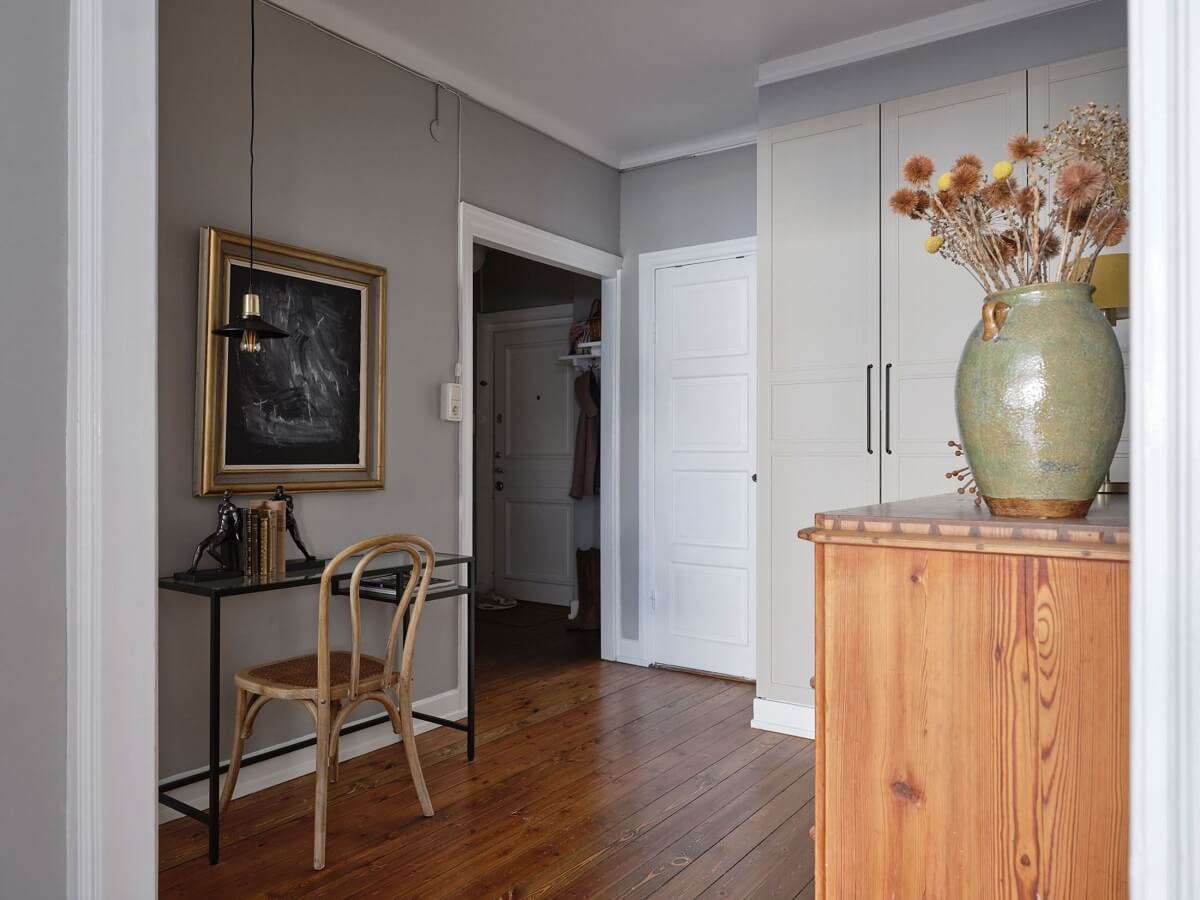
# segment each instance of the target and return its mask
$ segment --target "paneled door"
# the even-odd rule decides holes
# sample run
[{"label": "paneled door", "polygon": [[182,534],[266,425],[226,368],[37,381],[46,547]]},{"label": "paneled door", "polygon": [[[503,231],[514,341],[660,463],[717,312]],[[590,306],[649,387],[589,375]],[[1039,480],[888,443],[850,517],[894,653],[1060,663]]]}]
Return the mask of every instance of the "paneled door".
[{"label": "paneled door", "polygon": [[655,625],[654,658],[656,662],[741,677],[754,678],[754,402],[754,349],[755,263],[753,255],[660,269],[654,275],[654,489],[653,493],[654,561],[652,605]]},{"label": "paneled door", "polygon": [[1012,134],[1026,131],[1026,72],[1020,72],[884,104],[881,117],[882,219],[881,262],[882,266],[881,297],[883,421],[882,500],[891,501],[943,493],[953,488],[944,473],[958,466],[946,442],[959,439],[954,400],[955,374],[964,343],[979,318],[984,298],[982,289],[964,269],[924,250],[927,224],[900,218],[888,209],[888,199],[900,185],[900,167],[909,156],[919,153],[932,157],[938,173],[948,170],[959,156],[970,152],[980,157],[987,170],[1006,155],[1006,141]]},{"label": "paneled door", "polygon": [[492,338],[492,422],[493,448],[490,478],[492,487],[494,587],[503,595],[527,601],[569,606],[574,595],[575,573],[574,501],[569,497],[574,449],[575,409],[572,368],[558,361],[566,346],[566,323],[496,330]]},{"label": "paneled door", "polygon": [[785,704],[812,706],[814,586],[813,553],[795,534],[820,511],[879,502],[879,396],[879,107],[870,107],[764,131],[759,140],[759,503],[759,634],[757,687],[760,700],[779,702],[772,716],[802,715]]}]

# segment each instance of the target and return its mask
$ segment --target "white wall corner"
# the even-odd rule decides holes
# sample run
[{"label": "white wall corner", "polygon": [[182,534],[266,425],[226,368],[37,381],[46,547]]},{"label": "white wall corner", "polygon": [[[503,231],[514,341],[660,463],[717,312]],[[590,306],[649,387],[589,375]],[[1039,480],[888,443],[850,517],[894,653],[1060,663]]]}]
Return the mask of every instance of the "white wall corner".
[{"label": "white wall corner", "polygon": [[[64,891],[68,898],[153,897],[157,882],[156,773],[157,767],[157,399],[156,395],[157,333],[157,5],[155,0],[73,0],[70,11],[68,65],[67,406],[64,427],[67,480],[65,525],[67,635],[66,860]],[[128,547],[142,547],[130,557]]]},{"label": "white wall corner", "polygon": [[750,724],[753,728],[815,740],[815,707],[805,704],[796,704],[756,697],[753,704],[753,717]]}]

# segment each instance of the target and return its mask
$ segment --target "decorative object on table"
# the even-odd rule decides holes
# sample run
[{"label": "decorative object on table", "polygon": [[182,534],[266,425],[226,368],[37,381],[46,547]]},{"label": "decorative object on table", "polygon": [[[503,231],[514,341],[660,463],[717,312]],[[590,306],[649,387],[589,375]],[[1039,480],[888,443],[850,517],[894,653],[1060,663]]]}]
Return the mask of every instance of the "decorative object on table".
[{"label": "decorative object on table", "polygon": [[[297,700],[312,711],[316,726],[316,776],[313,868],[319,870],[325,867],[326,824],[329,783],[338,781],[338,747],[343,724],[357,707],[368,700],[384,704],[395,732],[401,735],[410,775],[424,817],[433,817],[434,811],[415,741],[412,704],[412,673],[417,632],[428,593],[436,554],[427,540],[411,534],[389,534],[363,540],[340,551],[329,564],[327,571],[336,571],[349,558],[360,556],[349,584],[352,629],[350,650],[330,650],[331,578],[321,579],[316,653],[244,668],[235,675],[236,703],[234,738],[228,773],[219,803],[218,819],[225,814],[236,785],[245,744],[260,708],[273,699]],[[404,553],[411,562],[404,591],[396,605],[385,648],[380,657],[362,653],[359,629],[361,579],[372,562],[383,553]],[[400,668],[394,665],[399,650]]]},{"label": "decorative object on table", "polygon": [[196,547],[191,564],[186,574],[197,575],[199,564],[206,551],[221,567],[208,573],[215,577],[238,574],[241,572],[241,540],[242,512],[232,501],[232,493],[226,489],[217,510],[218,523],[216,530],[203,539]]},{"label": "decorative object on table", "polygon": [[1093,276],[1103,248],[1118,245],[1128,228],[1128,125],[1118,112],[1092,105],[1072,108],[1071,118],[1050,130],[1044,140],[1016,134],[1008,143],[1008,157],[992,166],[990,180],[980,159],[967,153],[935,180],[933,163],[927,156],[910,157],[902,172],[912,187],[899,189],[889,201],[893,212],[929,223],[926,249],[966,268],[985,294],[981,319],[964,346],[956,381],[956,410],[965,453],[981,494],[993,514],[1050,518],[1085,516],[1111,463],[1124,422],[1125,392],[1123,361],[1119,345],[1103,314],[1091,302]]},{"label": "decorative object on table", "polygon": [[284,486],[280,485],[276,487],[273,499],[284,503],[286,530],[297,548],[302,554],[305,562],[312,562],[316,559],[308,550],[300,536],[297,521],[294,510],[294,500],[291,494],[287,493]]},{"label": "decorative object on table", "polygon": [[227,488],[242,493],[269,492],[282,482],[289,492],[383,488],[386,269],[258,238],[255,239],[255,289],[290,335],[264,345],[255,353],[236,353],[231,342],[210,333],[224,319],[248,283],[247,237],[215,228],[203,228],[201,238],[200,296],[197,356],[196,447],[195,494],[212,495]]},{"label": "decorative object on table", "polygon": [[[956,478],[962,485],[955,490],[959,495],[974,494],[974,504],[978,507],[983,503],[969,465],[944,473],[947,479]],[[948,442],[948,447],[953,448],[955,457],[965,457],[965,450],[961,443],[952,440]]]},{"label": "decorative object on table", "polygon": [[285,575],[287,570],[285,554],[286,544],[285,534],[286,504],[283,500],[254,500],[249,504],[247,519],[257,539],[251,562],[247,567],[247,574],[262,577],[276,577]]},{"label": "decorative object on table", "polygon": [[261,351],[261,340],[287,338],[288,333],[265,320],[261,314],[261,297],[255,292],[254,277],[255,273],[254,256],[254,152],[255,130],[255,83],[256,59],[255,0],[250,0],[250,42],[251,46],[249,91],[250,95],[249,164],[249,236],[248,241],[249,257],[247,269],[247,290],[242,296],[241,315],[232,315],[228,322],[211,330],[214,335],[239,340],[239,350],[244,353],[256,353]]}]

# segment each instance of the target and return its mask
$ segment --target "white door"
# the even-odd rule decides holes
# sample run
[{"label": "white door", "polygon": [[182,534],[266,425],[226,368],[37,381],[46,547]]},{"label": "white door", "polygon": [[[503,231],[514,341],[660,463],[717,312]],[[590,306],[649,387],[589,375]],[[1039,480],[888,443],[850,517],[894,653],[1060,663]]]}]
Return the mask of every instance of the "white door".
[{"label": "white door", "polygon": [[883,501],[891,501],[944,493],[952,489],[944,473],[959,466],[946,442],[959,439],[954,400],[954,384],[958,361],[968,335],[979,319],[984,297],[981,288],[965,270],[923,250],[928,231],[925,223],[900,218],[888,209],[888,199],[900,185],[900,168],[909,156],[919,153],[932,157],[938,173],[948,170],[959,156],[972,152],[981,158],[989,171],[992,163],[1005,157],[1008,137],[1026,130],[1026,72],[1017,73],[884,104],[881,118],[882,214],[882,285],[881,307],[883,386]]},{"label": "white door", "polygon": [[520,600],[569,606],[574,595],[575,573],[574,501],[569,497],[576,426],[572,368],[557,359],[566,351],[567,321],[557,321],[553,324],[499,328],[491,336],[491,361],[490,408],[481,404],[491,421],[491,447],[485,440],[483,456],[490,450],[490,460],[481,459],[479,468],[485,473],[492,490],[492,564],[494,588],[502,594]]},{"label": "white door", "polygon": [[657,270],[654,278],[654,549],[653,608],[655,627],[654,660],[661,663],[747,678],[754,676],[754,438],[754,345],[755,263],[753,255]]},{"label": "white door", "polygon": [[[1118,109],[1128,118],[1130,114],[1128,95],[1128,54],[1124,49],[1110,51],[1066,62],[1049,65],[1029,70],[1029,120],[1031,133],[1040,133],[1068,117],[1072,106],[1093,102]],[[1130,451],[1129,431],[1132,421],[1127,413],[1124,428],[1110,471],[1113,481],[1129,481]],[[1125,359],[1126,383],[1129,384],[1129,319],[1117,322],[1115,331]],[[1130,253],[1129,240],[1127,235],[1119,244],[1109,249],[1105,253]]]},{"label": "white door", "polygon": [[812,705],[814,696],[808,682],[814,671],[814,580],[812,547],[796,538],[798,529],[812,525],[816,512],[879,502],[879,424],[879,107],[875,106],[765,131],[759,141],[759,448],[759,600],[758,695],[765,700]]}]

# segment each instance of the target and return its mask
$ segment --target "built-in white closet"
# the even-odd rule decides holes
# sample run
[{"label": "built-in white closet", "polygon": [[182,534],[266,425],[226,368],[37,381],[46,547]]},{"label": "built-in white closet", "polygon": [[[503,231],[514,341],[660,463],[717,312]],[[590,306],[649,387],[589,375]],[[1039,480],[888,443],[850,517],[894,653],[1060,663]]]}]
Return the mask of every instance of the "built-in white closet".
[{"label": "built-in white closet", "polygon": [[[943,172],[963,153],[975,153],[989,166],[1004,156],[1008,136],[1066,118],[1071,105],[1090,101],[1126,107],[1125,54],[1119,51],[999,77],[764,131],[759,136],[759,624],[756,725],[811,735],[813,693],[808,681],[814,670],[812,550],[795,537],[822,510],[944,493],[954,488],[944,474],[958,465],[946,443],[958,437],[953,396],[955,373],[963,342],[980,315],[980,288],[966,272],[925,251],[926,225],[896,217],[887,207],[906,157],[926,153]],[[1123,440],[1114,474],[1128,461]]]}]

